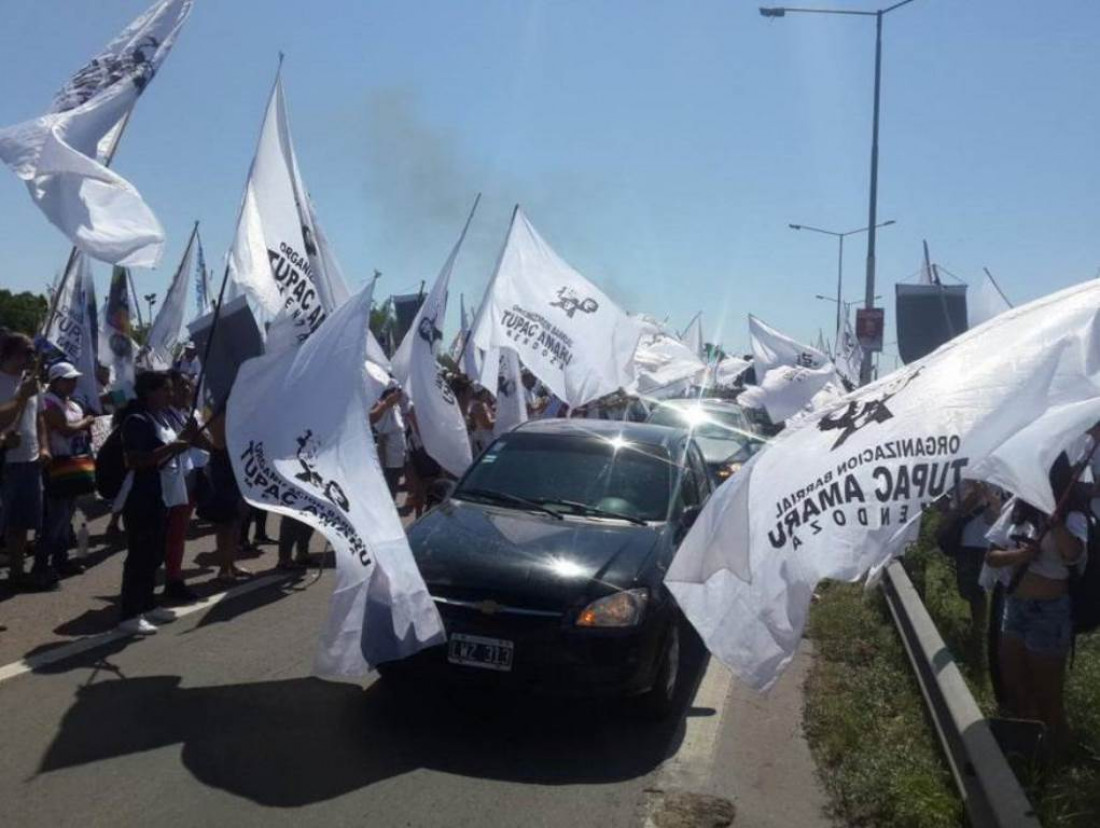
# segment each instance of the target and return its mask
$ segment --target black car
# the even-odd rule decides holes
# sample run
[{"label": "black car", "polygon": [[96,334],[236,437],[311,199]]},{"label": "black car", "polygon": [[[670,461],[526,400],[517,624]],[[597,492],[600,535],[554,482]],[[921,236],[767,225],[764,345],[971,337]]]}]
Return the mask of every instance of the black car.
[{"label": "black car", "polygon": [[657,717],[669,711],[680,674],[680,614],[662,580],[678,546],[712,489],[700,451],[684,430],[600,420],[543,420],[526,424],[496,440],[473,464],[444,502],[411,526],[408,535],[413,554],[444,621],[449,643],[390,666],[389,673],[433,673],[459,680],[578,696],[639,696],[642,708]]},{"label": "black car", "polygon": [[767,440],[755,433],[757,429],[743,408],[730,401],[713,399],[675,399],[662,402],[653,408],[647,419],[648,423],[688,429],[700,448],[714,484],[719,485],[734,474],[754,455],[766,446]]}]

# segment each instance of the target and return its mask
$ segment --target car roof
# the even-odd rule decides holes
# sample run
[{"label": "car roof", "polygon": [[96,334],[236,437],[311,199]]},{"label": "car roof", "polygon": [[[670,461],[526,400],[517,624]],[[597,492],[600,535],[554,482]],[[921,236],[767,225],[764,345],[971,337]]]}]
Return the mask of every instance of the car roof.
[{"label": "car roof", "polygon": [[712,398],[676,398],[659,401],[654,405],[654,410],[661,407],[686,408],[700,407],[708,410],[727,411],[744,411],[744,407],[728,399]]},{"label": "car roof", "polygon": [[688,436],[686,429],[666,426],[615,420],[576,418],[548,418],[528,421],[515,428],[514,432],[554,435],[565,435],[582,437],[590,435],[609,436],[620,436],[627,441],[663,447],[670,452],[679,447]]}]

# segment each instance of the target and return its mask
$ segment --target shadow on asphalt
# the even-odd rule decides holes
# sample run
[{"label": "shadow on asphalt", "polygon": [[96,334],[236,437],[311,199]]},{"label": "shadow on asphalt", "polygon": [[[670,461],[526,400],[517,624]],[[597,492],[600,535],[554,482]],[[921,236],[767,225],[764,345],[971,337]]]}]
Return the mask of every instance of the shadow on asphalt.
[{"label": "shadow on asphalt", "polygon": [[497,780],[548,785],[609,783],[646,775],[677,750],[684,733],[684,716],[713,713],[689,707],[707,659],[700,646],[685,653],[685,676],[676,713],[660,724],[643,721],[624,711],[622,703],[582,703],[531,697],[485,696],[439,688],[411,692],[406,684],[388,688],[382,679],[365,688],[310,678],[184,689],[176,675],[104,681],[80,688],[38,770],[44,773],[171,745],[182,745],[182,763],[202,783],[270,807],[297,807],[338,797],[380,781],[420,769]]}]

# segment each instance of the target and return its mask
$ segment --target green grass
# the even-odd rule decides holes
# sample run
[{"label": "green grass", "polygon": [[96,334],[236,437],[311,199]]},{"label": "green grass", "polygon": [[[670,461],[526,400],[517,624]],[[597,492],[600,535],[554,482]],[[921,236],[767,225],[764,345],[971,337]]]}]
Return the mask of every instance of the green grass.
[{"label": "green grass", "polygon": [[[866,592],[860,585],[826,584],[811,612],[808,634],[815,640],[816,662],[806,685],[806,732],[837,816],[850,825],[928,828],[965,824],[965,816],[926,713],[906,656],[879,591]],[[1100,824],[1100,633],[1079,638],[1076,658],[1067,683],[1067,709],[1078,747],[1060,764],[1049,768],[1015,767],[1045,828],[1094,828]],[[984,662],[976,662],[966,645],[969,640],[969,608],[956,593],[953,563],[934,547],[936,519],[930,515],[919,542],[906,554],[905,566],[944,639],[957,660],[979,704],[987,715],[995,715],[996,705]]]}]

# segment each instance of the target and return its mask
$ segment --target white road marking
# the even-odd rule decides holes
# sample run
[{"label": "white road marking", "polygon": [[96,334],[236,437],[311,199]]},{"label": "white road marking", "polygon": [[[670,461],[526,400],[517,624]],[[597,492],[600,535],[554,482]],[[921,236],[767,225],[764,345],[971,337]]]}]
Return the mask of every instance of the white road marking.
[{"label": "white road marking", "polygon": [[[53,663],[64,660],[119,640],[136,636],[116,630],[79,639],[69,643],[4,666],[0,668],[0,683]],[[215,594],[193,604],[169,609],[177,619],[189,615],[209,609],[222,601],[240,596],[281,581],[289,579],[291,575],[279,573],[256,578],[234,587],[224,592]]]},{"label": "white road marking", "polygon": [[674,787],[684,789],[701,789],[706,787],[711,775],[727,701],[730,695],[732,675],[717,659],[710,657],[691,706],[699,711],[712,710],[712,714],[688,715],[685,720],[685,733],[680,747],[675,756],[666,761],[660,773],[661,787]]}]

